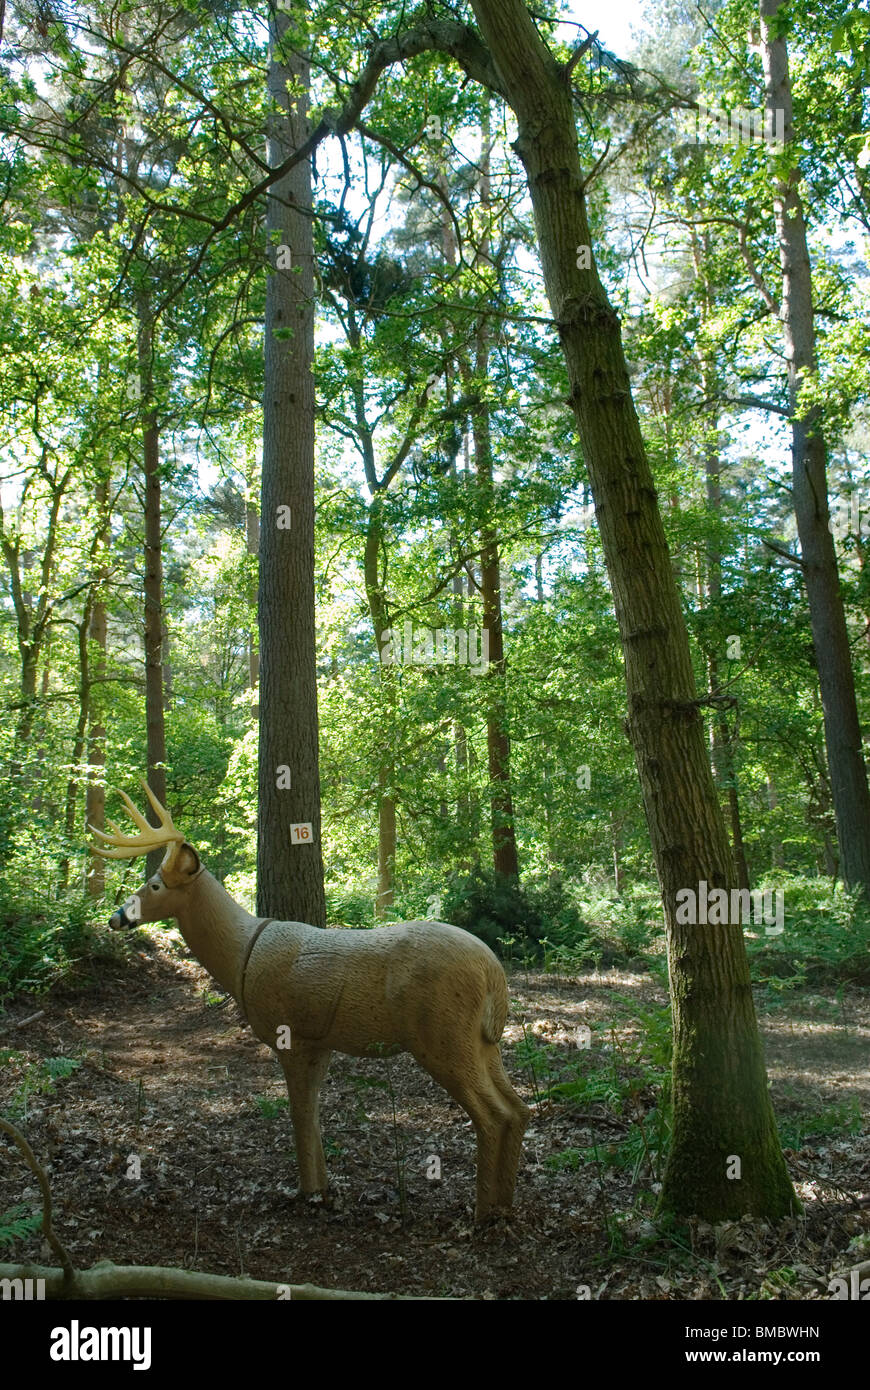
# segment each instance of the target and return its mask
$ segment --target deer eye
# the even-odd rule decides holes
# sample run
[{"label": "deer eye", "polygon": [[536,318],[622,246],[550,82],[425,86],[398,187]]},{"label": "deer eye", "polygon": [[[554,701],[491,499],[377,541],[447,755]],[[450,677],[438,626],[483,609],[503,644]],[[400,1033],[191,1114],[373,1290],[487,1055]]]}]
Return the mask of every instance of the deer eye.
[{"label": "deer eye", "polygon": [[153,891],[159,891],[163,886],[162,882],[158,879],[154,879],[156,880],[152,880],[151,886]]}]

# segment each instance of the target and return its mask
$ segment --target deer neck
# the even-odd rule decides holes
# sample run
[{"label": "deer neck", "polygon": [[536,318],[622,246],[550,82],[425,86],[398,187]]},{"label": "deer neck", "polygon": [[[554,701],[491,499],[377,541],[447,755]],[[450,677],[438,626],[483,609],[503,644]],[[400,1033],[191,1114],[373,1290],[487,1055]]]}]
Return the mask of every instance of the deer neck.
[{"label": "deer neck", "polygon": [[183,939],[199,961],[219,983],[240,1002],[242,978],[248,943],[259,921],[234,901],[222,886],[207,870],[203,869],[190,886],[185,903],[176,916]]}]

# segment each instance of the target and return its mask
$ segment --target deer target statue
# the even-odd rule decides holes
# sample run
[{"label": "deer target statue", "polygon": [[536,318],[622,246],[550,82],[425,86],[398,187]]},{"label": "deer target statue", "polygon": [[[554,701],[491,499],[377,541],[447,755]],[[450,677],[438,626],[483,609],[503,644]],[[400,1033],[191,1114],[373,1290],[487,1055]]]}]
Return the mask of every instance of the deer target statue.
[{"label": "deer target statue", "polygon": [[509,1010],[505,973],[490,948],[468,932],[441,922],[416,921],[372,929],[320,929],[303,923],[254,917],[237,904],[202,864],[199,857],[143,780],[142,785],[160,824],[152,827],[123,792],[119,793],[139,834],[126,834],[110,820],[111,835],[88,826],[105,847],[93,847],[105,859],[127,860],[167,846],[160,869],[112,915],[109,926],[119,930],[174,917],[191,952],[236,1002],[256,1036],[275,1052],[286,1079],[294,1131],[301,1193],[328,1197],[327,1174],[319,1124],[319,1094],[333,1050],[356,1057],[407,1051],[460,1104],[472,1120],[477,1140],[476,1221],[511,1207],[522,1143],[530,1112],[505,1075],[498,1046]]}]

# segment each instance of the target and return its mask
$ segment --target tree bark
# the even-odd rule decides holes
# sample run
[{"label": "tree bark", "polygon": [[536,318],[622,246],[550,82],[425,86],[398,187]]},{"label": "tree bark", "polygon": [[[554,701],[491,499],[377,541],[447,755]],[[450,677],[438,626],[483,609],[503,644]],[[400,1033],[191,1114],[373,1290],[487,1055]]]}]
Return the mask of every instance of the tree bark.
[{"label": "tree bark", "polygon": [[[385,730],[395,728],[396,710],[395,667],[381,662],[380,657],[385,645],[385,634],[391,627],[386,595],[380,572],[380,558],[384,541],[382,521],[381,485],[376,477],[373,442],[365,416],[362,382],[358,383],[356,410],[358,435],[363,451],[371,495],[366,530],[364,557],[364,580],[378,659],[379,686],[382,698],[381,717]],[[394,764],[388,752],[392,742],[388,736],[384,741],[385,751],[378,768],[378,879],[375,916],[382,919],[395,899],[394,869],[397,843],[396,804],[393,788]]]},{"label": "tree bark", "polygon": [[16,622],[16,633],[20,662],[20,691],[19,710],[9,774],[14,781],[22,775],[25,753],[31,738],[38,705],[38,687],[39,667],[44,645],[47,641],[53,614],[52,579],[60,534],[60,509],[72,472],[68,467],[63,473],[57,472],[52,479],[45,473],[51,490],[45,542],[40,554],[38,592],[35,598],[26,587],[26,572],[33,558],[32,552],[22,551],[20,533],[14,526],[9,527],[0,502],[0,547],[9,571],[11,596]]},{"label": "tree bark", "polygon": [[[519,881],[519,870],[510,775],[510,745],[507,724],[506,679],[498,535],[492,520],[494,513],[494,491],[489,404],[485,401],[472,415],[475,467],[484,517],[480,532],[481,554],[481,586],[483,605],[483,629],[489,636],[489,668],[485,674],[487,702],[487,738],[493,864],[496,874]],[[483,384],[488,378],[489,348],[487,325],[482,321],[478,324],[475,366],[478,379]]]},{"label": "tree bark", "polygon": [[[160,449],[159,426],[154,391],[153,357],[154,347],[153,321],[145,297],[140,295],[137,305],[139,320],[138,347],[139,384],[143,403],[144,514],[144,632],[147,782],[161,804],[166,805],[166,744],[163,675],[163,590]],[[159,849],[146,855],[146,875],[153,875],[158,870],[164,851]],[[158,825],[156,813],[149,807],[146,814],[150,824]]]},{"label": "tree bark", "polygon": [[[259,555],[260,535],[260,523],[259,514],[249,495],[246,499],[245,513],[246,525],[246,552],[249,558],[257,559]],[[259,655],[256,630],[249,630],[247,635],[248,653],[248,683],[252,694],[256,691],[259,680]],[[252,698],[251,714],[253,721],[259,718],[259,702]],[[252,599],[256,602],[256,587]]]},{"label": "tree bark", "polygon": [[[661,1208],[717,1221],[749,1213],[773,1219],[795,1211],[797,1205],[782,1155],[769,1096],[741,926],[685,926],[675,920],[678,889],[731,885],[731,853],[711,772],[697,698],[688,639],[652,477],[630,391],[618,317],[608,301],[592,257],[577,257],[577,246],[591,247],[570,83],[542,41],[522,0],[472,0],[475,13],[518,122],[517,152],[526,169],[547,292],[568,369],[572,405],[587,466],[623,645],[628,701],[627,728],[634,748],[667,922],[674,1023],[673,1136],[661,1194]],[[740,1159],[740,1180],[732,1179],[734,1155]]]},{"label": "tree bark", "polygon": [[[76,814],[83,761],[86,743],[91,682],[89,658],[89,638],[93,609],[93,590],[88,590],[82,617],[78,625],[79,673],[79,705],[70,763],[70,775],[67,782],[64,821],[64,829],[67,846],[72,843],[76,828]],[[69,877],[70,855],[66,847],[59,865],[59,880],[62,887],[66,887]]]},{"label": "tree bark", "polygon": [[[91,646],[90,664],[92,677],[88,692],[88,779],[86,793],[86,823],[103,831],[105,819],[105,764],[106,760],[105,687],[107,644],[107,609],[104,590],[108,579],[106,548],[109,531],[109,476],[96,482],[95,495],[99,518],[95,550],[97,561],[95,575],[96,585],[90,623],[89,639]],[[89,896],[101,900],[105,891],[105,860],[90,849],[86,883]]]},{"label": "tree bark", "polygon": [[[258,872],[257,913],[326,926],[321,836],[314,577],[314,282],[310,159],[304,159],[270,189],[267,201],[267,252],[270,263],[266,287],[264,420],[258,610],[260,653]],[[269,120],[269,161],[275,167],[308,138],[309,66],[297,53],[282,57],[282,39],[293,40],[291,16],[282,8],[270,16],[271,49],[268,82],[272,111]],[[290,768],[290,788],[278,786],[280,767]],[[290,827],[311,825],[311,833]]]},{"label": "tree bark", "polygon": [[[499,544],[495,521],[495,495],[493,474],[492,437],[488,391],[491,329],[485,315],[480,315],[475,328],[475,374],[484,398],[472,414],[475,469],[483,518],[480,530],[481,556],[481,589],[483,604],[483,630],[489,634],[489,664],[484,687],[487,698],[487,737],[493,866],[496,874],[519,881],[519,870],[510,775],[510,744],[508,731],[506,690],[507,668],[504,651]],[[480,200],[486,217],[490,201],[490,132],[489,105],[487,101],[482,118],[482,149],[480,159]],[[476,259],[486,264],[491,255],[491,236],[487,224]]]},{"label": "tree bark", "polygon": [[[785,868],[785,862],[784,845],[777,835],[771,841],[771,867],[775,870],[781,870]],[[773,812],[778,808],[779,802],[777,789],[772,777],[768,775],[766,781],[766,790],[768,809]]]},{"label": "tree bark", "polygon": [[[787,48],[781,0],[760,0],[761,44],[768,113],[783,111],[784,151],[777,152],[774,185],[774,212],[779,243],[782,284],[781,316],[787,363],[790,408],[792,416],[793,498],[822,700],[826,744],[843,879],[846,886],[870,892],[870,802],[850,649],[833,536],[830,531],[827,483],[827,449],[820,407],[803,408],[799,400],[802,384],[816,369],[816,346],[811,273],[797,155],[794,151],[793,113]],[[784,174],[781,163],[791,154],[790,166]]]},{"label": "tree bark", "polygon": [[620,853],[622,846],[622,836],[621,825],[616,819],[615,814],[611,810],[610,821],[614,878],[615,891],[617,896],[622,895],[622,874],[620,858]]},{"label": "tree bark", "polygon": [[[739,889],[749,890],[750,882],[743,838],[733,741],[726,714],[720,710],[715,716],[711,725],[713,767],[720,785],[725,787],[728,802],[734,868]],[[705,476],[708,510],[717,526],[721,509],[720,459],[718,447],[718,418],[708,423],[708,437],[705,449]],[[715,536],[709,539],[707,547],[707,593],[710,600],[717,605],[721,597],[721,556],[718,540]],[[711,696],[719,696],[719,662],[714,654],[708,661],[709,685]],[[705,399],[714,399],[711,393],[716,390],[714,373],[702,363],[702,377]]]}]

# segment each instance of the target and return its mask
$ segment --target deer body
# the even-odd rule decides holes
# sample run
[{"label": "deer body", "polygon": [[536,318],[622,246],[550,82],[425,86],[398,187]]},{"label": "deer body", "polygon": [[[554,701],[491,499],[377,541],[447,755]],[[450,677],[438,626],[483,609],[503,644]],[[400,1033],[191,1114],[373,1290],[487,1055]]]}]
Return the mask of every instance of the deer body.
[{"label": "deer body", "polygon": [[[256,918],[241,908],[209,873],[150,794],[169,846],[160,870],[111,919],[110,926],[121,927],[174,917],[193,955],[236,1000],[256,1036],[276,1052],[288,1089],[302,1193],[327,1195],[328,1184],[319,1123],[319,1093],[333,1050],[358,1057],[406,1050],[470,1114],[477,1136],[477,1220],[512,1203],[521,1145],[530,1114],[504,1073],[498,1046],[509,1009],[504,970],[488,947],[474,936],[449,924],[417,921],[373,929],[319,929],[307,924]],[[123,837],[115,826],[116,835],[102,837],[115,851],[100,851],[108,857],[130,857],[154,846],[141,838]],[[127,801],[128,809],[151,834],[156,834]]]}]

